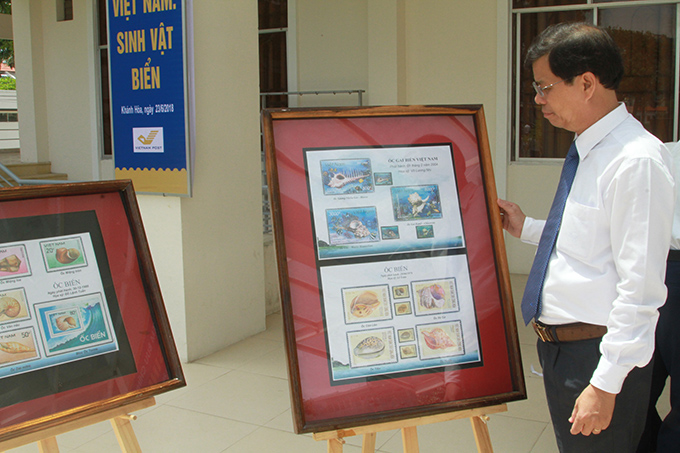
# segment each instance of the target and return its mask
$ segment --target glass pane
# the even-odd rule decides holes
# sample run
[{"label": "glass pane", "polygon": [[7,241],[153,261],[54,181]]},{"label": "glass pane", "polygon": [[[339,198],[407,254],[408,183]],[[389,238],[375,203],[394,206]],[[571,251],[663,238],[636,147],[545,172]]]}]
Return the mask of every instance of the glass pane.
[{"label": "glass pane", "polygon": [[568,5],[581,4],[585,4],[588,2],[585,0],[513,0],[513,8],[523,8],[538,7],[553,6]]},{"label": "glass pane", "polygon": [[[287,86],[286,41],[286,31],[282,32],[259,34],[260,81],[260,93],[277,92],[287,92]],[[288,106],[288,95],[273,95],[264,97],[262,107],[276,108]]]},{"label": "glass pane", "polygon": [[100,70],[102,105],[102,136],[103,152],[104,156],[112,156],[111,117],[111,112],[109,90],[109,80],[108,57],[108,53],[106,49],[100,49]]},{"label": "glass pane", "polygon": [[287,0],[258,0],[259,30],[278,28],[287,28]]},{"label": "glass pane", "polygon": [[602,9],[599,15],[600,25],[606,27],[623,52],[625,69],[625,74],[618,91],[619,99],[625,102],[630,112],[652,133],[665,143],[673,140],[674,83],[675,73],[674,67],[676,30],[675,26],[676,16],[676,5],[667,4],[609,9]]},{"label": "glass pane", "polygon": [[[519,153],[520,157],[539,157],[564,158],[573,139],[573,133],[556,128],[543,118],[540,107],[534,103],[535,92],[532,86],[533,76],[531,68],[526,68],[523,64],[528,48],[535,37],[550,25],[562,22],[592,22],[592,10],[580,10],[578,11],[561,11],[541,13],[521,14],[520,34],[521,46],[514,45],[515,52],[520,49],[520,91],[519,100],[520,104],[519,121],[520,132],[519,137],[520,145]],[[516,139],[516,133],[513,129],[513,143]],[[513,79],[516,78],[517,71],[513,70]],[[516,80],[512,80],[515,87]],[[512,122],[514,128],[516,122]],[[513,57],[513,62],[517,61]]]},{"label": "glass pane", "polygon": [[107,5],[106,0],[98,0],[98,12],[99,34],[99,45],[103,46],[107,45],[108,40],[107,39]]}]

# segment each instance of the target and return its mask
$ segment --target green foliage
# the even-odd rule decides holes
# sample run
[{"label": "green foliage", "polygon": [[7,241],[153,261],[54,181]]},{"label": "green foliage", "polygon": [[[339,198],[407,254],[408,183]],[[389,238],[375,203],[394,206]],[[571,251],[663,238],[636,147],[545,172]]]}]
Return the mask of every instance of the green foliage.
[{"label": "green foliage", "polygon": [[0,61],[2,61],[10,67],[14,68],[15,64],[14,59],[14,55],[13,40],[0,40]]},{"label": "green foliage", "polygon": [[0,90],[16,90],[16,81],[14,78],[10,77],[0,77]]},{"label": "green foliage", "polygon": [[[14,66],[14,57],[13,40],[0,40],[0,61],[4,62],[8,65],[13,68]],[[11,14],[11,0],[0,0],[0,14]]]}]

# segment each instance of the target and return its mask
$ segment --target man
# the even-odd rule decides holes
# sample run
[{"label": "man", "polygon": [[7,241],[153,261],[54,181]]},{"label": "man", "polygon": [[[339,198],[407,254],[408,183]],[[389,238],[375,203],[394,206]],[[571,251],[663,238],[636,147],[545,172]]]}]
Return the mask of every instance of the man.
[{"label": "man", "polygon": [[561,451],[596,452],[635,452],[644,424],[652,368],[646,366],[652,357],[654,334],[659,308],[665,300],[664,271],[669,248],[674,197],[670,155],[661,142],[646,131],[617,100],[615,92],[623,75],[622,58],[614,42],[604,30],[587,23],[553,25],[540,34],[529,49],[526,61],[533,69],[536,104],[540,105],[544,116],[555,126],[575,133],[575,140],[567,157],[553,207],[546,222],[526,217],[516,204],[499,199],[504,228],[512,235],[539,246],[522,302],[525,324],[533,320],[538,336],[537,349],[543,370],[546,395],[558,445]]},{"label": "man", "polygon": [[[665,281],[668,291],[666,303],[659,310],[659,318],[656,329],[654,359],[650,398],[645,428],[636,453],[668,453],[677,451],[680,445],[680,367],[680,332],[678,328],[680,321],[680,197],[677,193],[679,188],[676,184],[676,202],[673,218],[671,248],[668,258]],[[663,391],[669,375],[671,379],[671,410],[662,421],[656,408],[656,404]],[[674,177],[680,176],[680,141],[669,146],[673,161]]]}]

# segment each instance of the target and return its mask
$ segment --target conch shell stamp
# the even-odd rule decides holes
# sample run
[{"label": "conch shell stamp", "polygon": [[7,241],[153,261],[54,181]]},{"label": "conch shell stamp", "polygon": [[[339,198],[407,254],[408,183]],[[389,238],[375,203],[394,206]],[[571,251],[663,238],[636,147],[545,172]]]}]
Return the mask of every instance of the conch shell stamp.
[{"label": "conch shell stamp", "polygon": [[21,264],[21,260],[17,256],[13,254],[4,258],[0,262],[0,271],[9,272],[18,272]]},{"label": "conch shell stamp", "polygon": [[385,345],[383,341],[379,338],[375,336],[368,336],[359,343],[357,345],[354,349],[353,352],[355,356],[365,359],[369,359],[378,357],[385,350]]},{"label": "conch shell stamp", "polygon": [[334,174],[328,183],[328,186],[334,188],[341,188],[346,185],[350,183],[358,180],[361,182],[366,178],[370,177],[370,174],[363,173],[355,171],[347,172],[347,175],[338,172]]},{"label": "conch shell stamp", "polygon": [[433,284],[429,286],[419,290],[420,302],[421,306],[427,309],[438,308],[442,308],[445,303],[445,294],[444,289],[439,284]]},{"label": "conch shell stamp", "polygon": [[440,328],[435,328],[428,331],[424,330],[422,332],[427,347],[433,350],[438,349],[444,349],[456,346],[456,344],[444,330]]},{"label": "conch shell stamp", "polygon": [[55,253],[55,257],[58,262],[64,264],[69,264],[73,262],[80,257],[80,251],[75,248],[70,248],[68,249],[63,247],[57,249]]},{"label": "conch shell stamp", "polygon": [[381,303],[376,293],[372,291],[365,291],[354,298],[351,303],[350,310],[353,316],[358,317],[365,317],[370,315]]},{"label": "conch shell stamp", "polygon": [[35,352],[35,349],[22,343],[11,341],[7,342],[0,342],[0,351],[7,352],[5,353],[15,354],[29,352]]},{"label": "conch shell stamp", "polygon": [[21,310],[21,306],[18,300],[12,297],[6,296],[1,298],[0,299],[0,315],[4,315],[10,318],[14,318],[19,314]]},{"label": "conch shell stamp", "polygon": [[77,326],[76,320],[71,316],[61,316],[56,319],[55,324],[59,330],[64,331],[76,328]]}]

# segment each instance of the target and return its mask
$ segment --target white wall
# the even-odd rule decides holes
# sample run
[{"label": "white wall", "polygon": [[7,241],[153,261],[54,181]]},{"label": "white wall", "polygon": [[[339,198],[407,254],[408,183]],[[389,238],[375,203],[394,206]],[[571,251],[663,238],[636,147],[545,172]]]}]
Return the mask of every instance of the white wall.
[{"label": "white wall", "polygon": [[185,292],[183,274],[183,264],[181,206],[181,200],[177,197],[166,197],[150,195],[137,195],[138,203],[162,294],[168,316],[178,352],[182,361],[188,361],[188,343],[186,331]]},{"label": "white wall", "polygon": [[[366,90],[368,77],[367,20],[368,1],[364,0],[322,1],[313,0],[296,0],[296,18],[297,28],[296,32],[297,66],[297,85],[299,91],[318,90]],[[298,99],[299,107],[338,105],[357,105],[357,95],[305,95]]]},{"label": "white wall", "polygon": [[262,230],[259,122],[259,77],[257,3],[249,0],[231,0],[224,2],[194,2],[194,25],[196,85],[196,165],[193,197],[181,199],[182,234],[187,336],[189,361],[195,359],[265,329],[264,267]]},{"label": "white wall", "polygon": [[93,109],[97,105],[91,102],[92,94],[99,91],[95,76],[96,52],[94,39],[72,39],[77,36],[91,36],[95,29],[93,8],[97,3],[89,0],[73,0],[73,20],[57,22],[57,10],[54,2],[43,2],[42,15],[43,33],[45,37],[43,50],[46,73],[45,81],[47,113],[49,118],[48,141],[50,149],[56,150],[49,153],[53,171],[57,172],[68,173],[70,179],[79,180],[87,180],[93,178],[93,168],[97,167],[99,159],[97,129],[98,111]]}]

